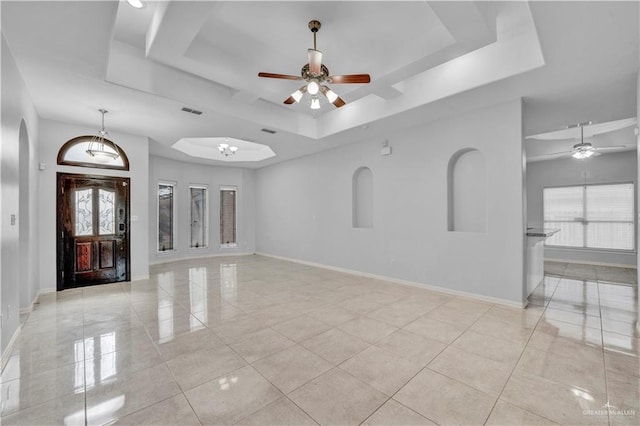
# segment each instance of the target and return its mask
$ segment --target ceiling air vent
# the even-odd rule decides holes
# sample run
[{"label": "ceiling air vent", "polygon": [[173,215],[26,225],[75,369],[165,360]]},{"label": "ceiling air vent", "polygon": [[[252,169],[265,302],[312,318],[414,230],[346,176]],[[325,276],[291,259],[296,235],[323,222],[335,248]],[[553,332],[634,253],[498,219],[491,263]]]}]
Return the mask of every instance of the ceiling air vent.
[{"label": "ceiling air vent", "polygon": [[277,131],[265,128],[262,128],[261,131],[271,134],[275,134],[276,132]]},{"label": "ceiling air vent", "polygon": [[201,115],[204,113],[201,111],[192,109],[187,107],[183,107],[182,110],[182,111],[190,113],[197,115]]}]

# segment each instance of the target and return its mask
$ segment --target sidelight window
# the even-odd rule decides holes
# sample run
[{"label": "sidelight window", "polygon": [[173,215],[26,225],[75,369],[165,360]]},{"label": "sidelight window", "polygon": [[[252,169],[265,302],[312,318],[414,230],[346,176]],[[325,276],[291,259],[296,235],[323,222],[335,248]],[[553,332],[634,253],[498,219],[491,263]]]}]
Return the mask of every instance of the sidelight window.
[{"label": "sidelight window", "polygon": [[202,248],[207,247],[208,243],[207,232],[208,234],[208,207],[207,186],[202,186],[192,185],[190,188],[190,221],[190,248]]},{"label": "sidelight window", "polygon": [[237,243],[236,238],[236,197],[237,192],[235,187],[220,187],[220,243],[221,247],[236,247]]},{"label": "sidelight window", "polygon": [[174,250],[175,226],[175,183],[168,183],[162,182],[158,184],[158,251],[161,252]]}]

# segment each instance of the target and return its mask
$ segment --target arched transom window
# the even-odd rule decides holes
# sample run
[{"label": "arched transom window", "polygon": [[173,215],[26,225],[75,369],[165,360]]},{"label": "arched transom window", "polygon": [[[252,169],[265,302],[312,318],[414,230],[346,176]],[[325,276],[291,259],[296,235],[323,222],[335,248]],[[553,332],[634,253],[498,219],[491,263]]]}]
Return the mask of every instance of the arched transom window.
[{"label": "arched transom window", "polygon": [[[117,145],[108,139],[104,139],[104,143],[100,145],[99,150],[95,150],[95,146],[94,136],[80,136],[70,140],[63,145],[59,151],[56,164],[84,167],[124,170],[129,170],[129,161],[124,151]],[[96,151],[103,154],[105,155],[96,155]]]}]

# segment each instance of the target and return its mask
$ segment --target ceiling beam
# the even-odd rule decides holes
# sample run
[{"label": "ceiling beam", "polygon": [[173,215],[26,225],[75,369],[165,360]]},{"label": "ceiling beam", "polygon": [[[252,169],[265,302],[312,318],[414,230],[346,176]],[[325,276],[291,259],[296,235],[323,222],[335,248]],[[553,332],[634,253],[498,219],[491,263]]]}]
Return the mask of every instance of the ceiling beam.
[{"label": "ceiling beam", "polygon": [[209,17],[216,6],[215,2],[167,2],[158,3],[146,35],[145,55],[150,58],[159,59],[170,57],[182,57]]}]

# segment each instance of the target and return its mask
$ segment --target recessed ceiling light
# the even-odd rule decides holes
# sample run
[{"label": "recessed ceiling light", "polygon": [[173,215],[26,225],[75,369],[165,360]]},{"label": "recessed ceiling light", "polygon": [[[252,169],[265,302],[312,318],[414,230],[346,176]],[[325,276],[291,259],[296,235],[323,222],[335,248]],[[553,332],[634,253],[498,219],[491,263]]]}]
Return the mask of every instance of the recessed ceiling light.
[{"label": "recessed ceiling light", "polygon": [[140,9],[144,7],[145,5],[142,0],[127,0],[127,3],[131,6],[135,8]]}]

